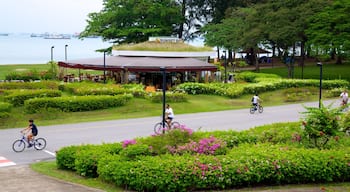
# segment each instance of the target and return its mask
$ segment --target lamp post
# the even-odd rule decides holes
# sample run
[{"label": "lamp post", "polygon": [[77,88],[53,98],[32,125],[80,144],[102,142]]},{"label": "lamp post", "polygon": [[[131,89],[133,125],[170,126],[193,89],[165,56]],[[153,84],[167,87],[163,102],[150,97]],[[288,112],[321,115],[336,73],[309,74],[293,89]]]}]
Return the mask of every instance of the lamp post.
[{"label": "lamp post", "polygon": [[52,46],[51,49],[51,63],[53,60],[53,52],[54,46]]},{"label": "lamp post", "polygon": [[322,92],[322,76],[323,72],[322,71],[323,69],[322,68],[323,66],[321,62],[318,62],[317,65],[318,66],[320,67],[320,78],[319,93],[319,108],[321,108],[321,104]]},{"label": "lamp post", "polygon": [[[163,95],[162,100],[162,126],[165,127],[165,111],[166,95],[166,68],[164,67],[160,67],[160,71],[162,72],[162,80],[163,78],[162,85],[163,83],[162,88]],[[163,134],[165,130],[163,128]]]},{"label": "lamp post", "polygon": [[106,84],[106,54],[107,50],[104,50],[104,57],[103,61],[104,67],[104,84]]},{"label": "lamp post", "polygon": [[225,78],[224,76],[225,80],[224,78],[224,83],[227,83],[227,60],[226,55],[227,57],[226,52],[226,50],[223,51],[224,55],[224,68]]},{"label": "lamp post", "polygon": [[[65,48],[65,61],[67,61],[67,49],[68,45],[66,43]],[[67,71],[67,67],[64,69],[66,69],[65,72],[66,70],[66,75],[68,75]]]},{"label": "lamp post", "polygon": [[66,43],[65,48],[65,61],[67,61],[67,49],[68,45]]}]

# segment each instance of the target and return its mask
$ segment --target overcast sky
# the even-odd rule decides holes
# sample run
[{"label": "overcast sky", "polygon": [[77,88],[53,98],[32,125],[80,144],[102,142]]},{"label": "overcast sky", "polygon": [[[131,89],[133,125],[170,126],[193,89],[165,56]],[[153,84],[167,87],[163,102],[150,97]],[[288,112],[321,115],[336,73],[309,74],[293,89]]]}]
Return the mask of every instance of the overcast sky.
[{"label": "overcast sky", "polygon": [[81,32],[87,24],[86,22],[88,13],[94,12],[98,12],[103,8],[102,0],[0,0],[0,33],[42,33],[46,32],[53,33],[70,33]]}]

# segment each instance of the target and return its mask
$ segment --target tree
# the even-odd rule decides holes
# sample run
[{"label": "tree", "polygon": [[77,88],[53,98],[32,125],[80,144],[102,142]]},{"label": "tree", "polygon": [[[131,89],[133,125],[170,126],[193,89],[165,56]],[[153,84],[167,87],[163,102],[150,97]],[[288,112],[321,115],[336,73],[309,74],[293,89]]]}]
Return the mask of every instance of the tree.
[{"label": "tree", "polygon": [[307,35],[311,43],[317,46],[319,46],[327,50],[327,53],[337,55],[337,59],[336,63],[341,65],[343,56],[350,53],[350,1],[346,0],[336,0],[329,6],[328,6],[322,11],[313,16],[310,20],[310,25],[307,31]]},{"label": "tree", "polygon": [[146,41],[151,36],[166,36],[177,35],[179,31],[178,29],[180,24],[182,23],[184,19],[181,15],[181,9],[175,1],[171,0],[103,0],[104,7],[99,13],[91,13],[88,15],[89,19],[87,20],[88,24],[85,29],[81,34],[82,38],[92,35],[99,35],[105,40],[111,40],[116,43],[136,43]]}]

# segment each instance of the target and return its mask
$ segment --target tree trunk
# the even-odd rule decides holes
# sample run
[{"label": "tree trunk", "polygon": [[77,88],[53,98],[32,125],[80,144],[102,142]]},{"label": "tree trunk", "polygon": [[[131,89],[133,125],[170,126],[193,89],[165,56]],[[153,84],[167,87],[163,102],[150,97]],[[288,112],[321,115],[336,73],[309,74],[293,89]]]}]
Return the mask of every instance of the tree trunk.
[{"label": "tree trunk", "polygon": [[[179,28],[178,34],[178,38],[181,39],[182,39],[183,35],[184,27],[184,23],[182,23]],[[182,17],[185,18],[186,10],[186,0],[183,0],[182,3]]]},{"label": "tree trunk", "polygon": [[301,79],[303,79],[304,75],[304,70],[305,54],[305,41],[303,41],[305,40],[301,41],[301,49],[300,47],[301,51],[301,56],[299,64],[299,66],[303,67],[301,69]]}]

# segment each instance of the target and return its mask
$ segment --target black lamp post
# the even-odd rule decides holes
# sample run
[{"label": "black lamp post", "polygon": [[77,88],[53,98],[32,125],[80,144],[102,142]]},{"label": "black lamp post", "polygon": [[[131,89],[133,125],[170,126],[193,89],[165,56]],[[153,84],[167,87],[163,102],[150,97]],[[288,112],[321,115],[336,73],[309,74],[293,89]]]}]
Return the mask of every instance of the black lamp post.
[{"label": "black lamp post", "polygon": [[321,104],[322,92],[322,76],[323,72],[322,71],[323,69],[322,68],[323,66],[321,62],[318,62],[317,65],[318,66],[320,67],[320,78],[319,93],[319,108],[321,108]]},{"label": "black lamp post", "polygon": [[224,78],[224,83],[227,83],[227,60],[226,55],[227,57],[226,52],[226,50],[222,51],[224,52],[224,68],[225,78],[224,76],[225,80]]},{"label": "black lamp post", "polygon": [[[160,67],[160,71],[162,72],[162,80],[163,78],[162,86],[162,90],[163,94],[162,101],[163,106],[162,107],[163,111],[162,109],[162,126],[165,127],[165,111],[166,95],[166,68],[164,67]],[[165,130],[163,128],[163,134]]]},{"label": "black lamp post", "polygon": [[52,46],[51,49],[51,63],[53,60],[53,52],[54,46]]},{"label": "black lamp post", "polygon": [[104,84],[106,84],[106,54],[107,50],[104,50],[104,57],[103,61],[104,67]]}]

